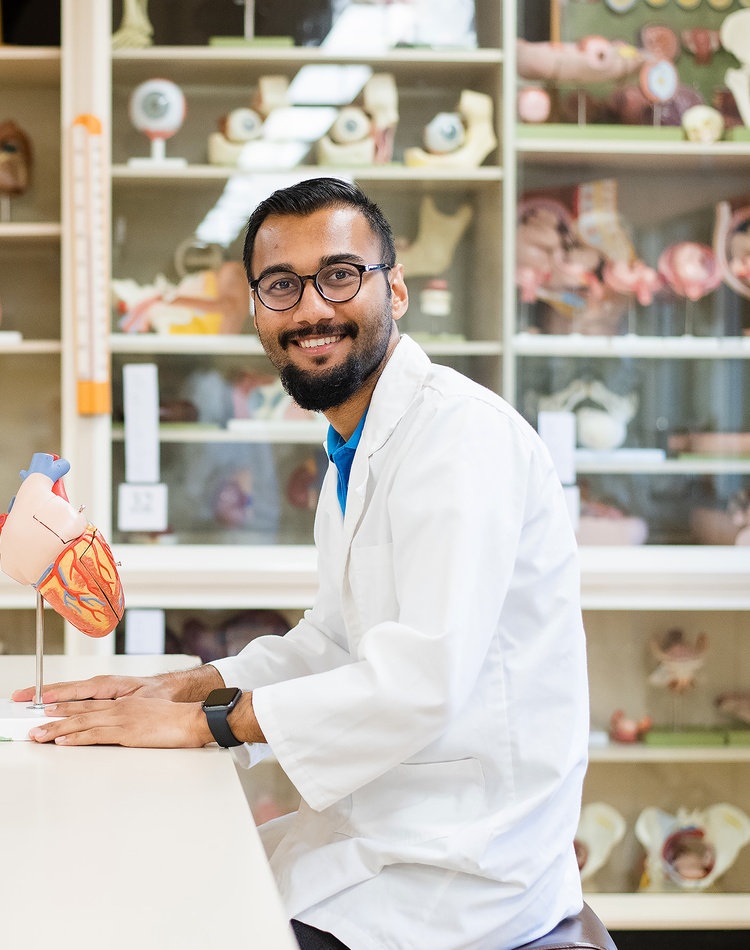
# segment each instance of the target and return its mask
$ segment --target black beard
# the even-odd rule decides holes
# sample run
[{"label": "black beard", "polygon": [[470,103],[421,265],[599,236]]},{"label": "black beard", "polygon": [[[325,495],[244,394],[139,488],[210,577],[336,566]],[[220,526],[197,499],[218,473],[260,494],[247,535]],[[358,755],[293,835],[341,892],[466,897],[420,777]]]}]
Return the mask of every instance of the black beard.
[{"label": "black beard", "polygon": [[353,396],[363,385],[368,378],[381,364],[386,354],[390,338],[390,323],[387,330],[376,342],[376,348],[366,354],[350,353],[345,362],[332,368],[327,372],[310,373],[289,363],[280,370],[280,379],[285,390],[302,409],[323,412],[341,405]]}]

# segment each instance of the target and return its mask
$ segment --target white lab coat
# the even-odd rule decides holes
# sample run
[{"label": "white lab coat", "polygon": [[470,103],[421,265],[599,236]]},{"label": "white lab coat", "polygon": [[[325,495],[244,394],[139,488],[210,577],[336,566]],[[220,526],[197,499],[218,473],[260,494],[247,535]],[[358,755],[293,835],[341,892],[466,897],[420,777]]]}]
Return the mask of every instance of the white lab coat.
[{"label": "white lab coat", "polygon": [[588,700],[576,544],[560,486],[547,451],[532,428],[503,400],[457,373],[432,364],[413,340],[402,336],[376,387],[351,472],[345,518],[336,497],[336,471],[331,465],[323,486],[315,527],[321,586],[314,606],[287,636],[256,639],[239,656],[215,662],[227,684],[253,690],[254,709],[270,748],[303,797],[299,812],[269,824],[262,832],[288,915],[335,934],[352,950],[503,950],[533,939],[582,906],[580,881],[572,844],[578,820],[588,734]]}]

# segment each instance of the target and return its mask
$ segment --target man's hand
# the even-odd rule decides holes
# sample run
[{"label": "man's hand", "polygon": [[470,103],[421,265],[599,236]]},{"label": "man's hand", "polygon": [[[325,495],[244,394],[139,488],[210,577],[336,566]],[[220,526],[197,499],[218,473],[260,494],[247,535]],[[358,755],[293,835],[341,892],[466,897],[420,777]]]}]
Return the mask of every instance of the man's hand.
[{"label": "man's hand", "polygon": [[[206,665],[183,671],[171,672],[149,677],[139,677],[108,675],[77,681],[47,684],[42,687],[42,699],[44,703],[62,703],[80,700],[109,700],[135,696],[140,699],[161,699],[184,703],[202,701],[211,690],[225,685],[221,675],[215,667]],[[13,692],[11,699],[16,702],[31,702],[35,696],[35,687],[29,687]]]},{"label": "man's hand", "polygon": [[[84,680],[47,684],[42,687],[42,700],[45,704],[81,700],[107,700],[128,697],[172,699],[171,690],[168,684],[163,682],[161,676],[153,677],[108,676],[103,675]],[[24,702],[33,701],[35,694],[35,687],[29,687],[13,692],[11,699],[16,702]]]},{"label": "man's hand", "polygon": [[[141,698],[140,694],[117,699],[91,700],[58,703],[45,707],[49,716],[65,717],[31,729],[28,737],[37,742],[51,742],[66,745],[117,745],[142,748],[199,748],[213,741],[201,703],[180,703],[158,698]],[[97,679],[127,679],[116,677],[106,677]],[[63,684],[70,687],[77,684]]]}]

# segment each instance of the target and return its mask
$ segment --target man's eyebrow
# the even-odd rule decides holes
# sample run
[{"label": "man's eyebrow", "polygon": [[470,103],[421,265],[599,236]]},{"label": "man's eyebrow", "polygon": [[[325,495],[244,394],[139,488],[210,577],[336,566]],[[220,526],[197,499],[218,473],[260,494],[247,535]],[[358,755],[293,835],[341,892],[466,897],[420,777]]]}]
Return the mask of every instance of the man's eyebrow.
[{"label": "man's eyebrow", "polygon": [[327,255],[320,259],[320,266],[323,267],[331,264],[343,262],[364,263],[364,258],[359,255],[352,253],[338,253],[336,254]]},{"label": "man's eyebrow", "polygon": [[[361,256],[357,254],[346,252],[342,252],[323,256],[319,260],[318,269],[332,264],[344,262],[359,263],[364,263],[365,259]],[[287,262],[282,262],[268,266],[263,269],[255,280],[259,280],[273,273],[296,273],[293,266]]]}]

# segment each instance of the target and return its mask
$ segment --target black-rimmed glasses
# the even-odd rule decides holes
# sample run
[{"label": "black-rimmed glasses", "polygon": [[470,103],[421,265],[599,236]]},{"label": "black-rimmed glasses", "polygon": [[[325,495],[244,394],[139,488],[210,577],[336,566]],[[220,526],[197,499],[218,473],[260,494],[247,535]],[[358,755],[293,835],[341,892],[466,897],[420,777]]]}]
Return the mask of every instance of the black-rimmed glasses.
[{"label": "black-rimmed glasses", "polygon": [[290,271],[278,271],[269,273],[250,283],[250,288],[256,293],[265,307],[275,311],[283,311],[293,308],[301,299],[306,281],[311,280],[319,294],[327,301],[337,303],[347,302],[356,296],[361,287],[364,274],[382,270],[389,270],[392,266],[382,263],[365,265],[348,262],[338,262],[323,266],[316,274],[302,276]]}]

